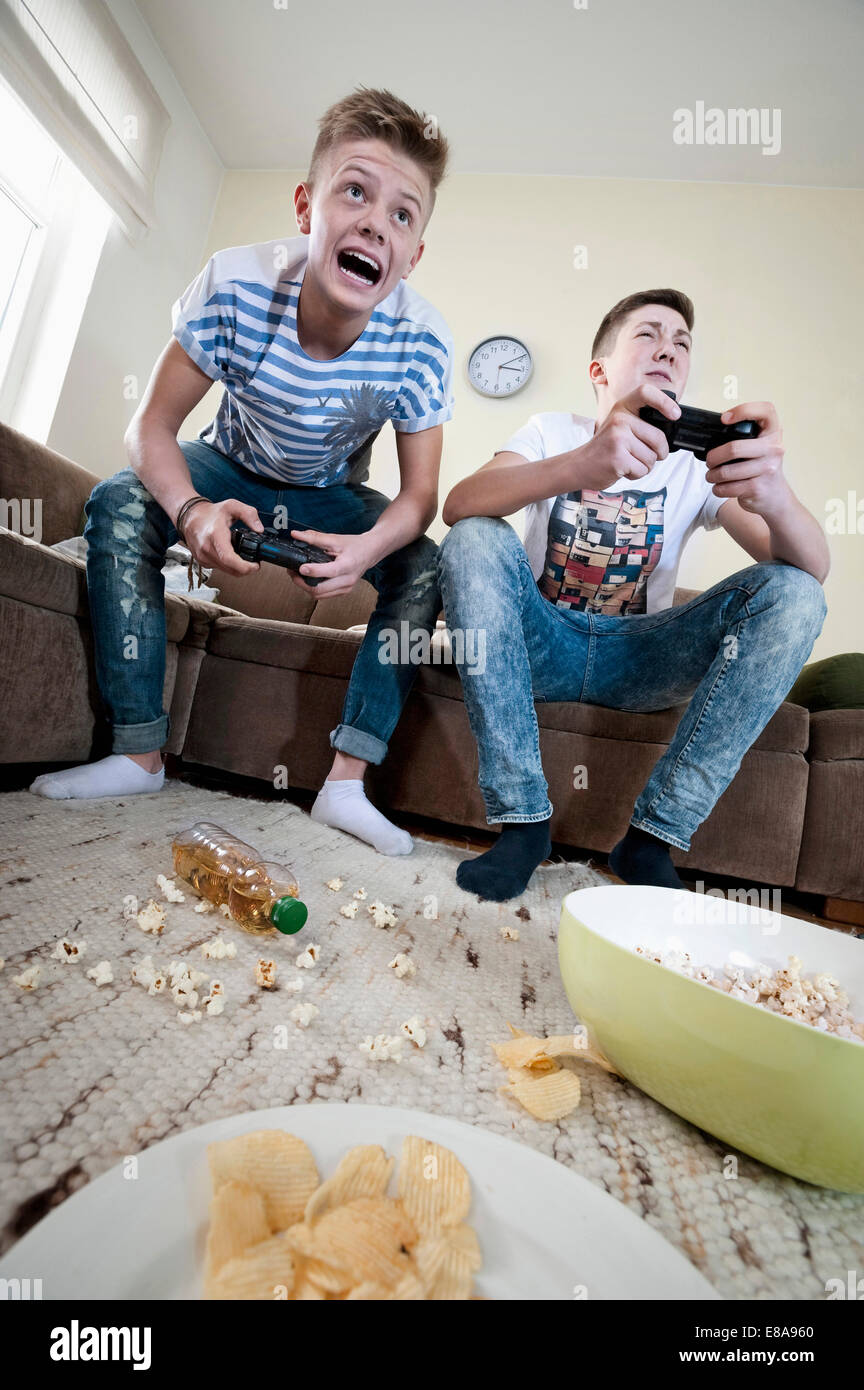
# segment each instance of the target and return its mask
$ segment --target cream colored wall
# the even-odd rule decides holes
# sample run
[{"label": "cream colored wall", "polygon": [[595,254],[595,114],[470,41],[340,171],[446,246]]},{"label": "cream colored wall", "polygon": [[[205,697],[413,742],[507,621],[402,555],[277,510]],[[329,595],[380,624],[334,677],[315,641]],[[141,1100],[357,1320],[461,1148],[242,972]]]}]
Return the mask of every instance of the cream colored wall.
[{"label": "cream colored wall", "polygon": [[[864,396],[861,369],[864,221],[864,192],[728,185],[459,175],[445,181],[428,230],[426,252],[411,281],[448,318],[457,350],[456,413],[446,431],[440,495],[483,462],[532,412],[559,410],[593,413],[593,398],[586,371],[592,336],[606,308],[632,290],[669,284],[687,291],[696,305],[695,348],[688,395],[689,403],[724,410],[724,379],[736,375],[741,399],[773,399],[784,427],[788,477],[799,497],[824,525],[829,499],[864,494],[859,459]],[[296,234],[291,193],[301,174],[227,172],[203,256],[220,247]],[[864,535],[831,535],[832,569],[825,587],[830,610],[813,658],[864,647],[860,602],[864,572]],[[522,336],[535,355],[534,377],[518,396],[497,402],[479,397],[468,384],[464,362],[475,343],[495,331]],[[723,532],[698,532],[685,555],[678,582],[703,589],[751,561]],[[391,496],[399,485],[391,430],[377,444],[370,483]],[[188,420],[182,434],[190,437],[213,416],[215,390]],[[576,245],[587,247],[588,269],[573,269]],[[429,533],[439,540],[446,530],[439,515]]]}]

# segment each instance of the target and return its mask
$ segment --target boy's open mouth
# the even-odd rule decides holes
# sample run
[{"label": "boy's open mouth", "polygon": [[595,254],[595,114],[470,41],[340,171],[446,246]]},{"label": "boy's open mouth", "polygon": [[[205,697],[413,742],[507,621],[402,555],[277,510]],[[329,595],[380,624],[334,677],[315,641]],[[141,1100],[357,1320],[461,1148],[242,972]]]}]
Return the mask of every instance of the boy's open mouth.
[{"label": "boy's open mouth", "polygon": [[382,275],[382,265],[375,257],[356,249],[343,249],[337,253],[337,262],[342,273],[356,282],[368,286],[376,286]]}]

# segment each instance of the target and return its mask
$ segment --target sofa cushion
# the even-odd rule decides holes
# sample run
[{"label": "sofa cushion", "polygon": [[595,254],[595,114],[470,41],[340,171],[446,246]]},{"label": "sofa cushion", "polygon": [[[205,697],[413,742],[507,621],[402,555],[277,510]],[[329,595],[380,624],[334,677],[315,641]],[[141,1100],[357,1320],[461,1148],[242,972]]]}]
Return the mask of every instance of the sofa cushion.
[{"label": "sofa cushion", "polygon": [[316,605],[315,598],[308,596],[294,584],[288,571],[277,565],[262,563],[257,571],[239,575],[229,574],[217,568],[213,570],[209,582],[220,589],[220,602],[234,611],[256,617],[304,624],[309,622]]},{"label": "sofa cushion", "polygon": [[362,638],[359,634],[295,623],[238,616],[219,616],[212,627],[208,648],[209,654],[238,661],[348,679]]},{"label": "sofa cushion", "polygon": [[[0,592],[12,599],[54,612],[76,617],[86,617],[89,613],[85,563],[4,528],[0,528]],[[233,612],[223,606],[168,593],[166,597],[167,639],[172,642],[184,641],[195,646],[205,646],[209,626],[217,615]]]},{"label": "sofa cushion", "polygon": [[[795,883],[796,889],[855,902],[864,901],[864,855],[860,852],[864,839],[864,762],[859,741],[859,756],[811,760],[801,848]],[[832,721],[836,715],[849,712],[830,712],[813,716],[814,720]]]},{"label": "sofa cushion", "polygon": [[827,710],[810,715],[810,745],[808,755],[810,761],[830,762],[851,759],[864,760],[864,711],[854,710]]},{"label": "sofa cushion", "polygon": [[366,623],[377,605],[377,593],[373,586],[362,578],[348,594],[327,597],[317,601],[308,621],[316,626],[343,629],[357,624]]},{"label": "sofa cushion", "polygon": [[[686,702],[662,711],[643,713],[616,710],[589,704],[555,702],[537,704],[538,722],[541,728],[556,729],[624,742],[657,743],[666,744],[670,742],[687,707]],[[809,720],[807,712],[799,707],[783,703],[752,746],[761,752],[804,753],[808,746]]]},{"label": "sofa cushion", "polygon": [[3,527],[0,531],[0,588],[7,597],[71,616],[82,616],[87,612],[84,564]]},{"label": "sofa cushion", "polygon": [[72,615],[43,608],[0,594],[0,635],[4,659],[0,665],[0,763],[17,763],[86,760],[91,754],[95,721],[94,708],[95,694],[89,655],[89,630]]},{"label": "sofa cushion", "polygon": [[[99,478],[70,460],[23,434],[0,422],[0,496],[8,501],[12,499],[39,499],[41,506],[41,532],[39,538],[46,547],[78,533],[82,530],[84,504]],[[125,465],[118,460],[118,468]]]}]

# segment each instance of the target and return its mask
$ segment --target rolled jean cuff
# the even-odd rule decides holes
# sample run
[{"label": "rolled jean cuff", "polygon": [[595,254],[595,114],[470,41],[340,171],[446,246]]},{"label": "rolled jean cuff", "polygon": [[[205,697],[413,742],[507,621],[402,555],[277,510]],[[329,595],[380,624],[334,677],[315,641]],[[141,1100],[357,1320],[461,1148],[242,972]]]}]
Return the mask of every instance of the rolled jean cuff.
[{"label": "rolled jean cuff", "polygon": [[330,733],[330,745],[340,752],[376,765],[382,762],[387,752],[387,744],[375,736],[349,725],[340,724]]},{"label": "rolled jean cuff", "polygon": [[141,724],[113,726],[112,753],[143,753],[161,749],[167,740],[170,726],[169,716],[165,713],[157,720]]},{"label": "rolled jean cuff", "polygon": [[682,839],[669,832],[666,828],[657,826],[648,820],[642,819],[638,820],[631,820],[631,825],[685,852],[689,851],[691,841]]},{"label": "rolled jean cuff", "polygon": [[547,809],[541,812],[529,814],[513,812],[497,815],[487,815],[487,825],[519,823],[525,824],[544,821],[551,818],[553,811],[552,803],[547,801]]}]

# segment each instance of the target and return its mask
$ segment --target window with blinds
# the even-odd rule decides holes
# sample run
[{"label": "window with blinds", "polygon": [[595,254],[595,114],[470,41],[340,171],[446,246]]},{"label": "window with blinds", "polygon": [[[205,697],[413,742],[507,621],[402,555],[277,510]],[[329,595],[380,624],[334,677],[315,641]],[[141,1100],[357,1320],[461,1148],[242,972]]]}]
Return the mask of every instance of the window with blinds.
[{"label": "window with blinds", "polygon": [[170,116],[103,0],[0,0],[0,68],[5,79],[69,158],[111,207],[128,233],[135,237],[154,224],[153,185]]}]

